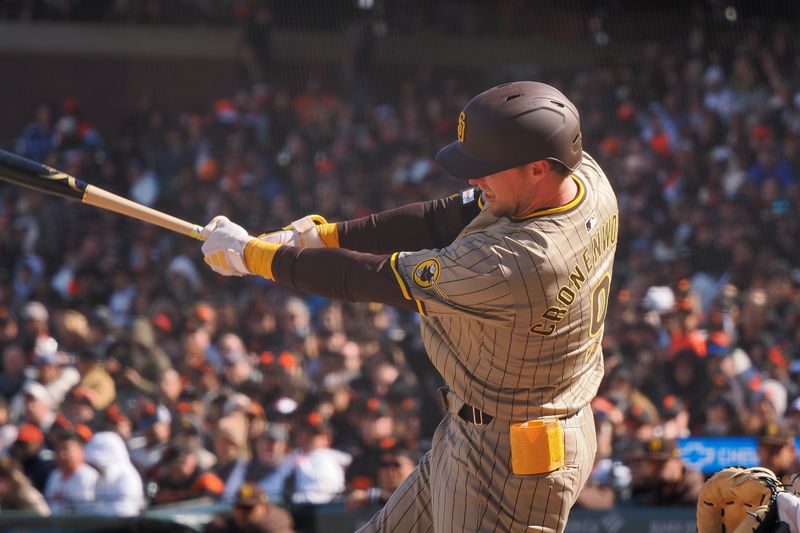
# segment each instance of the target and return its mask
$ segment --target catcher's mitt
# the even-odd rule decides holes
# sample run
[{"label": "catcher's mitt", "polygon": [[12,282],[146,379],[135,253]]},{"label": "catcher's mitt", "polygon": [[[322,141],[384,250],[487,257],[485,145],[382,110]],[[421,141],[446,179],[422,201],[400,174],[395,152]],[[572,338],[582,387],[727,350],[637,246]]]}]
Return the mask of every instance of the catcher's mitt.
[{"label": "catcher's mitt", "polygon": [[[744,528],[740,531],[750,531],[768,532],[775,528],[777,521],[775,501],[778,493],[783,491],[783,487],[773,472],[768,469],[758,467],[752,468],[728,467],[714,474],[703,486],[698,496],[697,509],[697,533],[727,533],[736,532],[740,525]],[[743,524],[746,518],[748,523]]]}]

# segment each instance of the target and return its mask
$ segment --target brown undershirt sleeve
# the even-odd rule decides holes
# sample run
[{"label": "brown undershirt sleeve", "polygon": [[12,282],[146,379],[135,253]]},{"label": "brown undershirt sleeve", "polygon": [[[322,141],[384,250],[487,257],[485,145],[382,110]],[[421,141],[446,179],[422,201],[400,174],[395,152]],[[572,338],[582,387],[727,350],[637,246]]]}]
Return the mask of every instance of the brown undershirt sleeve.
[{"label": "brown undershirt sleeve", "polygon": [[344,249],[312,248],[303,249],[290,246],[281,246],[276,252],[272,262],[272,273],[276,281],[283,285],[329,298],[359,302],[379,302],[410,310],[418,310],[417,304],[412,300],[407,299],[391,265],[391,255],[376,255],[352,251]]},{"label": "brown undershirt sleeve", "polygon": [[391,253],[398,250],[417,250],[429,248],[441,248],[450,244],[466,226],[480,211],[480,190],[476,187],[448,197],[425,202],[416,203],[353,220],[337,223],[340,248],[351,250],[379,254]]}]

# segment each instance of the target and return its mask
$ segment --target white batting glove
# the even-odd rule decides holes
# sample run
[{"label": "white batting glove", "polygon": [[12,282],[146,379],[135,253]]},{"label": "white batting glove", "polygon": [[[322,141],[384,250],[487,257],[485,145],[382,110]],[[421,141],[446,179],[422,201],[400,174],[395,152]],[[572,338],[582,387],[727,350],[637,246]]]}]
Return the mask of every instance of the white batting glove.
[{"label": "white batting glove", "polygon": [[321,248],[327,246],[322,241],[316,227],[317,225],[328,223],[323,216],[312,214],[295,221],[282,230],[258,236],[259,240],[284,245],[294,246],[302,248]]},{"label": "white batting glove", "polygon": [[227,276],[242,276],[250,273],[246,266],[244,259],[244,249],[247,243],[254,238],[242,227],[230,221],[227,217],[217,216],[204,227],[201,233],[205,238],[202,248],[204,259],[211,269],[219,274]]}]

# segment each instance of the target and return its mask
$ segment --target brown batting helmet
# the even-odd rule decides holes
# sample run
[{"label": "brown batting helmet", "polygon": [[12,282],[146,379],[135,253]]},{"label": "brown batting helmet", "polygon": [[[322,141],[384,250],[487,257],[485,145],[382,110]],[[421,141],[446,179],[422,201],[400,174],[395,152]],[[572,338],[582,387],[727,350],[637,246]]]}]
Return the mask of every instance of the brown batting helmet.
[{"label": "brown batting helmet", "polygon": [[520,81],[501,85],[490,89],[472,98],[458,117],[458,140],[436,153],[436,159],[446,172],[455,177],[466,179],[476,179],[535,161],[545,159],[556,160],[573,171],[579,166],[582,158],[582,143],[579,114],[576,108],[560,91],[549,85],[540,82]]}]

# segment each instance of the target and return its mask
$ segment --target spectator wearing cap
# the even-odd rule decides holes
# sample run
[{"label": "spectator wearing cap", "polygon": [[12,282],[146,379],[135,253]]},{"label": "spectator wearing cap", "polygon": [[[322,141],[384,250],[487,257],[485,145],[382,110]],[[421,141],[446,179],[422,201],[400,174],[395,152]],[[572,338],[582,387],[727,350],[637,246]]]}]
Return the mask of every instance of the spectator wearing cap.
[{"label": "spectator wearing cap", "polygon": [[218,459],[212,470],[226,484],[222,497],[231,502],[244,481],[248,463],[248,437],[247,420],[244,414],[240,412],[233,412],[220,419],[213,435],[213,451]]},{"label": "spectator wearing cap", "polygon": [[385,504],[393,493],[397,490],[413,471],[419,462],[422,456],[420,452],[403,448],[395,448],[386,451],[381,455],[378,467],[378,488],[381,492],[378,500],[381,504]]},{"label": "spectator wearing cap", "polygon": [[347,497],[348,503],[373,505],[374,504],[384,505],[391,496],[414,470],[422,456],[420,452],[399,447],[382,450],[377,467],[377,486],[366,489],[355,489]]},{"label": "spectator wearing cap", "polygon": [[91,511],[96,514],[119,516],[133,516],[138,515],[145,505],[142,479],[130,460],[127,448],[121,437],[115,433],[106,431],[94,434],[86,446],[84,452],[86,462],[98,471],[99,475],[97,481],[95,495],[96,499]]},{"label": "spectator wearing cap", "polygon": [[62,349],[68,352],[75,352],[86,346],[91,344],[91,336],[89,322],[86,316],[82,313],[73,309],[69,309],[55,314],[54,322],[55,328],[55,335],[58,339]]},{"label": "spectator wearing cap", "polygon": [[348,483],[352,489],[366,489],[377,485],[378,464],[382,454],[397,444],[394,435],[394,420],[387,404],[383,399],[376,396],[371,396],[359,400],[351,411],[350,416],[351,424],[357,428],[358,438],[358,445],[352,449],[354,460],[347,471]]},{"label": "spectator wearing cap", "polygon": [[231,511],[216,516],[204,527],[204,533],[291,533],[295,531],[292,516],[284,509],[273,504],[257,484],[247,483],[241,486],[236,493]]},{"label": "spectator wearing cap", "polygon": [[50,475],[56,467],[52,451],[45,448],[44,434],[37,426],[25,423],[19,426],[17,438],[10,448],[10,455],[18,461],[22,468],[24,473],[38,491],[44,492],[47,481]]},{"label": "spectator wearing cap", "polygon": [[751,429],[751,433],[760,433],[770,424],[781,424],[787,405],[787,393],[786,389],[779,381],[772,379],[764,379],[760,381],[759,390],[752,396],[750,409],[747,410],[745,420],[745,426]]},{"label": "spectator wearing cap", "polygon": [[145,473],[160,461],[169,443],[171,432],[172,417],[168,409],[162,405],[157,405],[149,402],[144,407],[145,413],[139,423],[140,433],[133,437],[128,443],[131,459],[133,463],[141,473]]},{"label": "spectator wearing cap", "polygon": [[69,431],[62,434],[56,444],[55,452],[57,468],[50,474],[45,488],[44,495],[54,515],[87,512],[92,511],[96,498],[96,489],[98,478],[98,472],[86,463],[84,457],[85,439],[77,432]]},{"label": "spectator wearing cap", "polygon": [[151,501],[151,505],[160,505],[200,498],[220,498],[224,488],[224,482],[212,472],[206,471],[199,467],[197,458],[192,449],[184,445],[179,446],[173,445],[167,449],[159,463],[148,472],[147,478],[155,482],[158,488],[156,494]]},{"label": "spectator wearing cap", "polygon": [[796,445],[795,443],[797,436],[785,423],[768,423],[761,431],[757,440],[757,453],[760,466],[770,469],[784,483],[789,483],[792,475],[800,471],[800,461],[798,461]]},{"label": "spectator wearing cap", "polygon": [[37,340],[34,350],[34,361],[37,371],[37,380],[45,386],[56,405],[61,403],[69,390],[80,381],[80,374],[70,363],[71,356],[58,350],[58,345],[52,337],[44,337]]},{"label": "spectator wearing cap", "polygon": [[[67,393],[81,379],[74,367],[66,366],[69,362],[69,356],[58,350],[58,345],[54,338],[47,336],[39,336],[36,341],[33,351],[33,361],[36,372],[36,379],[31,378],[25,383],[34,382],[42,384],[48,392],[54,407],[59,406],[64,399]],[[21,416],[24,409],[24,395],[22,391],[11,400],[11,410],[15,417]]]},{"label": "spectator wearing cap", "polygon": [[640,505],[666,506],[695,505],[700,489],[705,481],[701,472],[684,464],[681,458],[676,439],[653,438],[644,443],[643,454],[640,459],[648,485],[644,489],[634,493],[633,502]]},{"label": "spectator wearing cap", "polygon": [[43,516],[50,515],[50,509],[41,492],[37,490],[19,467],[14,460],[8,457],[2,457],[0,461],[0,510],[28,511]]},{"label": "spectator wearing cap", "polygon": [[284,486],[291,494],[285,499],[295,504],[322,504],[330,502],[345,490],[345,471],[352,461],[352,455],[331,448],[332,432],[327,422],[320,417],[319,413],[312,412],[303,423],[296,428],[297,434],[298,448],[290,453],[285,464],[288,476]]},{"label": "spectator wearing cap", "polygon": [[248,464],[245,476],[246,481],[257,484],[265,493],[271,501],[280,501],[283,496],[285,477],[282,472],[282,466],[287,458],[289,447],[289,431],[283,424],[271,423],[268,428],[256,437],[254,443],[254,455]]},{"label": "spectator wearing cap", "polygon": [[79,385],[70,391],[60,411],[72,422],[94,427],[97,413],[94,407],[96,394],[94,390]]},{"label": "spectator wearing cap", "polygon": [[29,381],[23,388],[22,392],[24,401],[23,410],[24,418],[25,422],[32,424],[38,427],[45,433],[49,431],[55,420],[56,416],[52,398],[47,390],[41,383],[34,381]]},{"label": "spectator wearing cap", "polygon": [[102,414],[100,421],[99,427],[105,430],[113,431],[122,437],[127,442],[133,437],[132,423],[129,417],[122,410],[119,404],[114,403],[107,408]]},{"label": "spectator wearing cap", "polygon": [[[56,380],[60,364],[65,361],[66,355],[58,352],[58,344],[53,337],[42,336],[37,338],[33,351],[33,362],[36,367],[36,380],[32,377],[27,380],[18,394],[11,399],[11,411],[15,419],[21,417],[25,409],[25,390],[29,387],[29,383],[43,384],[54,408],[58,407],[64,399],[68,390],[77,383],[80,378],[77,371],[73,368],[73,379],[61,380]],[[63,388],[71,382],[68,388]]]},{"label": "spectator wearing cap", "polygon": [[43,303],[36,301],[29,301],[20,309],[19,316],[21,329],[19,334],[24,338],[34,340],[41,336],[49,336],[49,312]]},{"label": "spectator wearing cap", "polygon": [[659,406],[661,415],[661,423],[659,428],[662,438],[671,439],[685,438],[690,435],[689,424],[690,415],[685,403],[675,395],[669,394],[662,398]]},{"label": "spectator wearing cap", "polygon": [[203,423],[196,415],[185,413],[179,416],[172,430],[172,443],[179,446],[185,446],[193,450],[198,460],[199,466],[204,470],[210,469],[215,465],[217,460],[214,454],[204,447],[204,437],[205,433]]},{"label": "spectator wearing cap", "polygon": [[80,385],[93,390],[96,394],[93,400],[94,409],[101,410],[105,409],[116,399],[116,387],[114,381],[105,369],[102,363],[102,356],[97,351],[90,349],[84,349],[79,352],[76,367],[81,376]]}]

